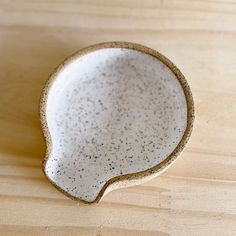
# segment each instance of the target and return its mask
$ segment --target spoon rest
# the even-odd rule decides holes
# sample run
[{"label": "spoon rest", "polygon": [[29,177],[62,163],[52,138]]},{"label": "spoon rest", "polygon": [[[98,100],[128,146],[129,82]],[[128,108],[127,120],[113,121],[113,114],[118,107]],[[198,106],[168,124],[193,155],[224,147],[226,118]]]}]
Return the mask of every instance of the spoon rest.
[{"label": "spoon rest", "polygon": [[172,62],[156,51],[138,44],[123,42],[109,42],[95,45],[81,50],[70,57],[52,74],[43,91],[40,106],[40,113],[41,123],[47,146],[46,154],[43,164],[43,170],[50,182],[58,189],[70,197],[88,203],[98,202],[104,194],[114,189],[141,183],[156,176],[172,164],[187,142],[191,133],[194,114],[193,101],[190,89],[183,75]]}]

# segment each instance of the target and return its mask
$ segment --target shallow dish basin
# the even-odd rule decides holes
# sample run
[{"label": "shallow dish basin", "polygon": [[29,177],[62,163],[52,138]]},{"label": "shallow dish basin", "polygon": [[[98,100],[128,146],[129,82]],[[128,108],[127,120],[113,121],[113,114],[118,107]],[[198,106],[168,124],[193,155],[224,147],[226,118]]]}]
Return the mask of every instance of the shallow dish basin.
[{"label": "shallow dish basin", "polygon": [[109,42],[88,47],[79,51],[64,62],[51,76],[44,89],[41,100],[41,122],[47,145],[46,156],[43,165],[43,169],[50,182],[69,197],[88,203],[98,202],[104,194],[113,189],[141,183],[159,174],[171,164],[184,147],[190,135],[192,127],[194,112],[192,96],[188,85],[183,75],[169,60],[159,53],[147,47],[133,43],[119,42]]}]

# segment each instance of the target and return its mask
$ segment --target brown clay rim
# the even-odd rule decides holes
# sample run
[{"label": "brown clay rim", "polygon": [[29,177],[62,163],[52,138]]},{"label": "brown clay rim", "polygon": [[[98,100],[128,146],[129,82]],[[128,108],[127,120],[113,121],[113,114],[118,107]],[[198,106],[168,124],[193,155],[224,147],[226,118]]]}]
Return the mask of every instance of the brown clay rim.
[{"label": "brown clay rim", "polygon": [[[171,163],[175,160],[179,154],[183,149],[188,141],[191,134],[193,125],[194,117],[194,107],[193,98],[188,84],[185,78],[178,68],[168,59],[164,56],[158,52],[152,49],[142,45],[129,42],[125,42],[116,41],[112,42],[107,42],[94,45],[85,48],[80,50],[69,57],[52,73],[47,82],[44,88],[41,96],[40,105],[40,119],[43,132],[45,138],[46,146],[46,152],[45,157],[43,163],[43,171],[48,179],[56,188],[67,196],[75,200],[85,203],[89,204],[99,202],[103,195],[106,189],[112,184],[129,180],[136,180],[141,179],[148,176],[156,174],[160,172],[169,167]],[[104,48],[123,48],[132,49],[140,52],[145,53],[154,57],[166,65],[175,75],[183,89],[185,95],[187,106],[187,125],[184,133],[182,138],[176,147],[171,154],[160,163],[146,170],[139,172],[114,177],[107,181],[103,187],[94,201],[90,202],[84,200],[80,198],[72,196],[67,192],[62,189],[53,182],[46,173],[45,169],[47,161],[49,157],[52,150],[52,140],[49,131],[46,116],[46,108],[48,96],[51,87],[56,79],[58,74],[68,65],[74,60],[87,54]]]}]

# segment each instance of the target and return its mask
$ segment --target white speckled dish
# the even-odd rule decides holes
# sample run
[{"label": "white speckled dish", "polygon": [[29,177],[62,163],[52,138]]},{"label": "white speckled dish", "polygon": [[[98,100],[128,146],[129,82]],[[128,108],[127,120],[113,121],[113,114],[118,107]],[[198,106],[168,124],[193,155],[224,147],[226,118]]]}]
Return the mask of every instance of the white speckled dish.
[{"label": "white speckled dish", "polygon": [[88,203],[98,202],[104,194],[113,189],[143,182],[159,174],[173,162],[185,145],[190,135],[193,123],[194,112],[192,96],[188,85],[183,75],[169,60],[159,53],[147,47],[133,43],[119,42],[109,42],[88,47],[79,51],[68,59],[53,73],[44,89],[41,100],[41,122],[45,137],[47,146],[46,156],[43,165],[43,169],[50,182],[69,197]]}]

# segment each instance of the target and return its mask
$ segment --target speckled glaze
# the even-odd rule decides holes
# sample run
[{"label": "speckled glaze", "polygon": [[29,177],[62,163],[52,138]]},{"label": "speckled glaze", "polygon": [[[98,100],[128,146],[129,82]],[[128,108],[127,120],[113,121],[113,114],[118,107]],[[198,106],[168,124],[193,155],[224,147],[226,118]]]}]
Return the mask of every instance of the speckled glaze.
[{"label": "speckled glaze", "polygon": [[44,90],[41,101],[41,121],[47,144],[47,152],[43,167],[45,173],[49,180],[59,189],[71,197],[87,203],[97,202],[107,192],[115,188],[136,184],[155,176],[170,165],[184,146],[190,136],[193,120],[193,102],[190,90],[185,79],[178,69],[167,59],[156,51],[137,44],[121,42],[111,42],[92,46],[78,52],[63,63],[50,78]]}]

